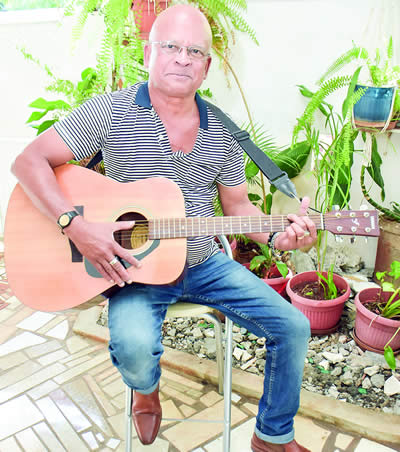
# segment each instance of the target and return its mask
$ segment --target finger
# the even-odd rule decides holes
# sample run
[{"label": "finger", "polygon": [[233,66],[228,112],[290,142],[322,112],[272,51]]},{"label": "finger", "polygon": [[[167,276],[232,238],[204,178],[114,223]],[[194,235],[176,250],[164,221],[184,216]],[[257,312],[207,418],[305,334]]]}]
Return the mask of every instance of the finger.
[{"label": "finger", "polygon": [[288,214],[288,218],[291,222],[291,225],[297,224],[299,226],[304,230],[308,229],[307,228],[307,225],[305,221],[306,217],[299,217],[298,215],[294,214],[290,214],[289,216]]},{"label": "finger", "polygon": [[108,280],[111,284],[114,284],[115,282],[113,278],[105,268],[102,264],[98,263],[93,263],[93,264],[96,269],[101,275],[104,279]]},{"label": "finger", "polygon": [[119,247],[119,248],[115,250],[115,254],[119,256],[122,260],[123,259],[130,264],[137,268],[139,268],[142,266],[141,262],[130,254],[125,248],[121,247]]},{"label": "finger", "polygon": [[108,266],[107,270],[109,274],[115,282],[117,284],[122,288],[125,284],[126,281],[129,285],[132,281],[128,273],[125,268],[120,262],[119,260],[114,264],[112,264],[108,263]]},{"label": "finger", "polygon": [[307,230],[309,231],[310,235],[310,236],[314,241],[317,237],[317,230],[316,226],[313,221],[309,218],[307,217],[303,217],[303,219],[306,224]]},{"label": "finger", "polygon": [[301,204],[299,211],[299,215],[302,216],[306,215],[308,208],[310,204],[310,198],[306,196],[302,199]]},{"label": "finger", "polygon": [[135,226],[135,221],[118,221],[114,223],[113,224],[113,230],[114,232],[120,230],[125,230],[133,228],[134,224]]}]

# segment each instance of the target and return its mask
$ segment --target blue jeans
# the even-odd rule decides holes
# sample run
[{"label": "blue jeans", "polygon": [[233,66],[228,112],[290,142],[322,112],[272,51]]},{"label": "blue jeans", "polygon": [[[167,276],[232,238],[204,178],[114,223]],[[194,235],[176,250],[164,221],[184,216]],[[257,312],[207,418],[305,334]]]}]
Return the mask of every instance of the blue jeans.
[{"label": "blue jeans", "polygon": [[299,407],[299,398],[304,364],[310,332],[309,323],[305,316],[266,284],[240,264],[230,259],[223,253],[218,253],[198,266],[188,269],[184,279],[175,285],[152,285],[134,284],[126,286],[110,299],[109,306],[110,354],[113,362],[120,372],[126,385],[144,394],[149,394],[157,388],[161,373],[159,362],[163,349],[161,341],[161,329],[168,306],[173,303],[183,301],[207,305],[217,309],[238,324],[259,337],[265,337],[267,349],[263,392],[256,420],[256,433],[261,439],[276,443],[287,443],[294,438],[293,419]]}]

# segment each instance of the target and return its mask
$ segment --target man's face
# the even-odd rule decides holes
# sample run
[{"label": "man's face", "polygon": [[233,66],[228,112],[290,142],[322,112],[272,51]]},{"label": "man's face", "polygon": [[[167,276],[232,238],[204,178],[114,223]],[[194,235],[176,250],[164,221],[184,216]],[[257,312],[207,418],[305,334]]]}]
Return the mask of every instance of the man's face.
[{"label": "man's face", "polygon": [[[159,25],[152,37],[152,43],[145,46],[144,59],[145,66],[149,68],[149,80],[151,85],[169,96],[178,97],[192,96],[206,78],[212,58],[208,54],[210,45],[203,25],[197,21],[184,20],[179,16]],[[196,49],[200,50],[206,55],[202,58],[196,58],[199,54]],[[186,46],[191,46],[196,48],[188,50]]]}]

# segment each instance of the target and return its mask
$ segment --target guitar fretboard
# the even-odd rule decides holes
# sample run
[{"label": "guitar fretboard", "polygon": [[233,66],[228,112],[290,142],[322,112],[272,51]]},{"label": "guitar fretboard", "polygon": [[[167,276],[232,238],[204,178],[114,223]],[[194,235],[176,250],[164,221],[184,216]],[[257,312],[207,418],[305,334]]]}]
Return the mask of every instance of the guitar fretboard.
[{"label": "guitar fretboard", "polygon": [[[208,236],[263,232],[273,232],[284,231],[290,223],[286,216],[280,215],[272,215],[268,216],[231,216],[211,217],[165,218],[149,220],[149,239],[156,239],[179,238],[189,237]],[[323,216],[319,215],[309,215],[318,229],[323,229]]]}]

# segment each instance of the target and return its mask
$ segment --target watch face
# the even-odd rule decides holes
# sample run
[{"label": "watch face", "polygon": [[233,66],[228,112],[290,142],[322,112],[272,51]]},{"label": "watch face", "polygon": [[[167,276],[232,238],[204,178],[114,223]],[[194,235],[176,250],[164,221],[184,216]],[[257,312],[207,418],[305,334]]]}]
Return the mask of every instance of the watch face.
[{"label": "watch face", "polygon": [[70,217],[66,214],[64,214],[60,216],[59,221],[60,226],[64,227],[68,225],[70,221]]}]

